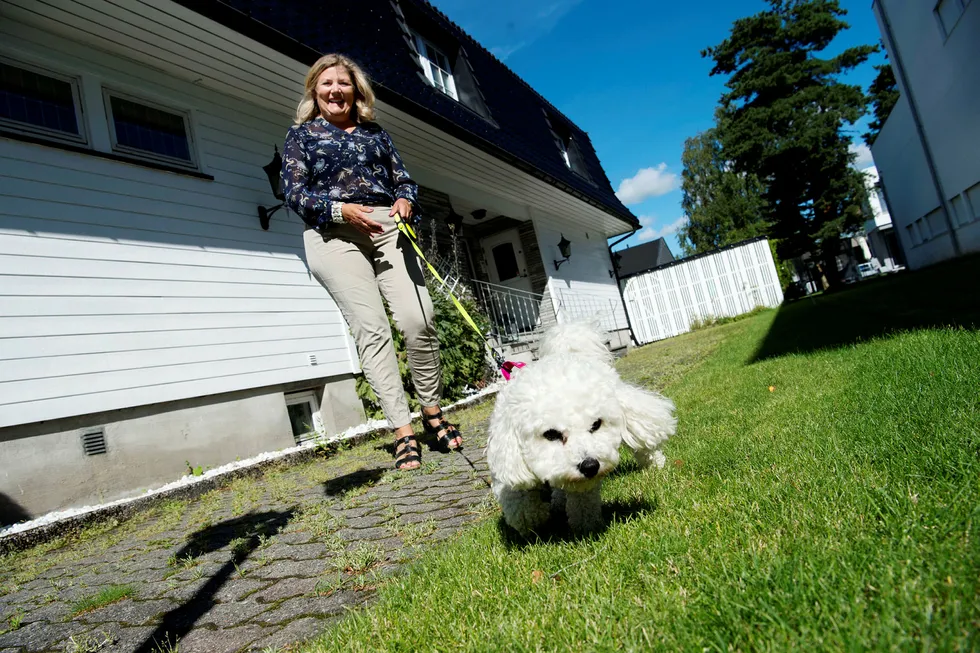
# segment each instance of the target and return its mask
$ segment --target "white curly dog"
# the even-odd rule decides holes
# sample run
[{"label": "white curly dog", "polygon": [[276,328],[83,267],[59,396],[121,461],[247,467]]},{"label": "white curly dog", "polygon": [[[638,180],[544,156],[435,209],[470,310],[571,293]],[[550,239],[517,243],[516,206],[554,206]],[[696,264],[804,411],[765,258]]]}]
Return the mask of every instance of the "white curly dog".
[{"label": "white curly dog", "polygon": [[548,519],[552,503],[564,507],[571,530],[579,534],[602,527],[600,480],[619,465],[621,443],[631,447],[640,466],[664,466],[665,458],[660,445],[677,430],[673,402],[659,394],[624,383],[612,365],[612,357],[596,325],[579,322],[559,325],[546,332],[536,361],[518,371],[499,394],[490,423],[487,455],[493,491],[502,507],[505,522],[524,536],[537,531]]}]

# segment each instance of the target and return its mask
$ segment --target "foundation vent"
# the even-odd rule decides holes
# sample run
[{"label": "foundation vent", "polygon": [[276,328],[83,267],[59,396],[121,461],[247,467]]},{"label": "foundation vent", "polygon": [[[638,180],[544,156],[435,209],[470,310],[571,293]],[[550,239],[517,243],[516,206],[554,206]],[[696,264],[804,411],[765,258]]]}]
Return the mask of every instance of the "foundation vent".
[{"label": "foundation vent", "polygon": [[89,456],[106,454],[107,450],[106,440],[105,436],[104,429],[97,430],[84,433],[81,436],[82,445],[84,453]]}]

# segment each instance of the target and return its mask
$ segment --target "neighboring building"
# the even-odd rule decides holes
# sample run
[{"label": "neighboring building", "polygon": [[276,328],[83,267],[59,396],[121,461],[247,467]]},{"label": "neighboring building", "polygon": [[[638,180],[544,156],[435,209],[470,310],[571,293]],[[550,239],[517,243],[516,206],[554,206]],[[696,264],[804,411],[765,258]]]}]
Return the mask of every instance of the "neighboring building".
[{"label": "neighboring building", "polygon": [[667,244],[663,238],[656,239],[636,246],[619,249],[613,253],[613,260],[620,278],[626,277],[659,267],[675,260]]},{"label": "neighboring building", "polygon": [[697,325],[709,323],[720,318],[737,316],[761,307],[777,307],[783,302],[783,295],[768,239],[757,237],[715,250],[680,259],[621,279],[620,284],[633,332],[639,345],[688,332]]},{"label": "neighboring building", "polygon": [[969,0],[876,0],[873,5],[901,96],[871,148],[896,231],[908,266],[914,269],[980,249],[980,89],[980,3]]},{"label": "neighboring building", "polygon": [[879,175],[875,166],[871,166],[861,171],[864,175],[870,210],[870,215],[864,226],[866,241],[865,247],[869,250],[867,256],[879,272],[885,273],[904,269],[904,257],[888,210],[883,191],[879,184]]},{"label": "neighboring building", "polygon": [[[0,329],[0,497],[33,515],[56,508],[119,498],[183,474],[187,464],[213,466],[291,445],[312,427],[333,434],[364,419],[353,381],[360,368],[343,317],[303,263],[302,220],[282,209],[263,231],[256,208],[275,204],[264,168],[285,139],[308,66],[326,51],[346,52],[362,63],[377,83],[379,116],[423,190],[424,237],[493,310],[519,333],[556,319],[612,309],[610,324],[625,334],[625,319],[606,238],[634,230],[639,222],[617,199],[586,134],[450,21],[422,0],[376,0],[326,5],[289,0],[71,1],[0,0]],[[516,319],[509,299],[516,295],[532,303],[533,316]],[[449,238],[444,221],[461,216],[462,238]],[[559,253],[558,243],[570,243],[570,258]]]}]

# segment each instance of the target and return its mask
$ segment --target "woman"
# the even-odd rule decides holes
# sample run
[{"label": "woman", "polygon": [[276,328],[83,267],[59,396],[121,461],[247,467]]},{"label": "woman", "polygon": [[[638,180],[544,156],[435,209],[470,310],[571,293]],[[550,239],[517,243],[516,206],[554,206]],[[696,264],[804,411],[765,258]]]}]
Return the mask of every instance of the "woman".
[{"label": "woman", "polygon": [[441,396],[441,374],[438,339],[433,323],[433,306],[425,285],[419,260],[394,223],[396,213],[406,220],[418,215],[417,185],[410,177],[387,132],[374,122],[374,94],[366,76],[359,66],[344,55],[329,54],[322,57],[310,68],[305,81],[305,91],[284,144],[282,175],[287,206],[305,221],[304,244],[310,270],[336,301],[352,330],[363,371],[395,432],[395,469],[413,469],[420,466],[420,450],[414,436],[409,409],[401,381],[391,332],[382,300],[383,295],[400,330],[404,332],[409,364],[424,415],[423,426],[447,449],[458,449],[463,443],[458,429],[443,418],[439,403]]}]

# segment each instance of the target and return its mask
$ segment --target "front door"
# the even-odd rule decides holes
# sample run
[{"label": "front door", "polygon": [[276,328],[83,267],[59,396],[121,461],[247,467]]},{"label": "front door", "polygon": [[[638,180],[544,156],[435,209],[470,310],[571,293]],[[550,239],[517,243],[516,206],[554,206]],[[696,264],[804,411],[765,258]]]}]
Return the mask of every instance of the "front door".
[{"label": "front door", "polygon": [[488,272],[492,283],[528,292],[532,290],[522,246],[517,229],[513,229],[490,236],[482,240],[482,248],[488,264]]},{"label": "front door", "polygon": [[483,239],[481,244],[488,267],[488,273],[492,283],[500,287],[491,292],[490,306],[491,318],[500,332],[515,336],[520,333],[530,331],[536,328],[539,322],[539,300],[533,293],[526,262],[518,231],[511,229]]}]

